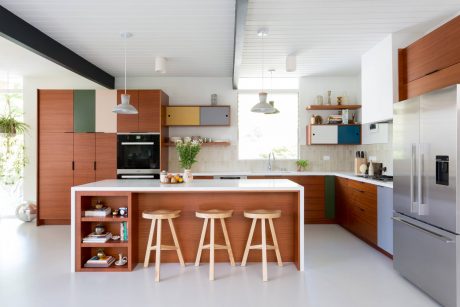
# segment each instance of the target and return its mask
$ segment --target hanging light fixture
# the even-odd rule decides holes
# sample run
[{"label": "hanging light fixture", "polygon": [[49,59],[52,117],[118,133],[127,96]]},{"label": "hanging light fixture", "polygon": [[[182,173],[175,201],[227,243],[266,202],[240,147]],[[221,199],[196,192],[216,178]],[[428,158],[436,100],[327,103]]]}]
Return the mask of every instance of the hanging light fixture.
[{"label": "hanging light fixture", "polygon": [[[272,108],[272,111],[268,112],[263,113],[265,114],[277,114],[281,112],[276,108],[274,106],[274,101],[272,100],[268,102]],[[272,82],[272,75],[275,70],[273,69],[271,69],[269,70],[270,74],[270,89],[269,87],[270,96],[272,95],[272,91],[273,87]]]},{"label": "hanging light fixture", "polygon": [[260,93],[259,91],[259,102],[251,108],[251,112],[260,113],[270,113],[274,112],[274,108],[268,103],[267,102],[267,94],[264,90],[264,55],[265,57],[264,50],[264,43],[263,39],[268,35],[268,30],[266,29],[259,29],[258,32],[258,36],[261,37],[262,41],[262,89]]},{"label": "hanging light fixture", "polygon": [[166,58],[160,56],[156,56],[155,59],[155,72],[158,72],[164,74],[166,73]]},{"label": "hanging light fixture", "polygon": [[114,108],[112,112],[119,114],[138,114],[138,110],[133,106],[130,103],[130,94],[129,96],[126,92],[127,85],[126,87],[127,81],[127,61],[126,40],[131,37],[132,37],[132,33],[127,32],[123,32],[119,35],[124,39],[124,88],[124,94],[121,95],[121,104],[119,104]]}]

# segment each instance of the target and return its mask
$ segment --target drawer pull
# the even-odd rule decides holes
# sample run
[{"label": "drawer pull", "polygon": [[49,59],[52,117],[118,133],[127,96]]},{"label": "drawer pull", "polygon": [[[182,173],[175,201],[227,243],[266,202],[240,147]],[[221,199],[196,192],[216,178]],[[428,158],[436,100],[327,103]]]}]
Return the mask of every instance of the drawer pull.
[{"label": "drawer pull", "polygon": [[408,222],[396,217],[392,217],[393,220],[399,222],[408,226],[414,229],[418,230],[427,234],[434,238],[438,239],[444,242],[445,243],[455,243],[454,240],[453,240],[449,238],[435,233],[417,226],[417,225]]}]

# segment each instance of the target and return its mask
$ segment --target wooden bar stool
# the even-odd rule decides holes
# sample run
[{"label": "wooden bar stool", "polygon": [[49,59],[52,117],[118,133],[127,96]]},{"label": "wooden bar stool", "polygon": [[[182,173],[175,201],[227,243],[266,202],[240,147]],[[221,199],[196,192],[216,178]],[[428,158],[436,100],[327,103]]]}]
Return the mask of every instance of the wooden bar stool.
[{"label": "wooden bar stool", "polygon": [[[142,216],[145,219],[152,219],[151,226],[147,246],[144,263],[144,267],[148,267],[151,250],[156,250],[155,267],[155,281],[159,282],[160,278],[160,254],[161,250],[176,250],[181,266],[185,266],[182,254],[172,220],[172,219],[180,216],[180,210],[158,210],[154,211],[143,211]],[[162,220],[166,220],[167,219],[169,224],[174,243],[174,245],[161,245],[161,238]],[[152,245],[153,238],[155,226],[156,223],[157,227],[156,240],[156,245]]]},{"label": "wooden bar stool", "polygon": [[[282,262],[278,244],[273,222],[273,218],[278,218],[282,215],[280,210],[253,210],[251,211],[245,211],[243,215],[247,218],[251,218],[253,219],[248,239],[244,253],[242,262],[240,266],[246,266],[246,264],[249,252],[252,249],[257,249],[262,250],[262,259],[263,277],[263,281],[267,281],[267,249],[271,250],[275,250],[277,261],[279,266],[282,266]],[[251,245],[257,219],[261,219],[261,235],[262,241],[260,245]],[[267,245],[266,240],[266,232],[265,223],[268,219],[270,229],[272,236],[273,241],[273,245]]]},{"label": "wooden bar stool", "polygon": [[[228,253],[230,260],[231,265],[235,266],[233,254],[226,226],[224,219],[232,216],[233,210],[222,210],[212,209],[214,210],[200,211],[196,211],[196,217],[205,219],[204,222],[199,245],[196,259],[195,266],[199,266],[202,252],[203,249],[210,249],[210,258],[209,262],[210,266],[209,273],[209,280],[214,280],[214,253],[215,249],[226,249]],[[215,219],[220,219],[223,233],[225,241],[225,245],[215,244]],[[204,245],[204,241],[206,234],[209,219],[211,221],[210,232],[210,245]]]}]

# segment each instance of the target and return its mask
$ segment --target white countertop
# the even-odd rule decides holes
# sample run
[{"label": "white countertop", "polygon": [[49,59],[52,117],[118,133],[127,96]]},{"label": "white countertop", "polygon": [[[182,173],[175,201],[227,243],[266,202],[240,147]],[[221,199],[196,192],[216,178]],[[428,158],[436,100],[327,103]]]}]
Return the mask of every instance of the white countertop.
[{"label": "white countertop", "polygon": [[161,184],[159,180],[139,179],[121,179],[119,180],[105,180],[72,187],[72,192],[77,191],[129,191],[144,192],[192,191],[280,191],[299,191],[303,190],[303,186],[286,179],[273,179],[231,180],[218,180],[214,179],[196,180],[188,183],[174,184]]},{"label": "white countertop", "polygon": [[389,188],[393,188],[393,182],[385,182],[377,180],[360,177],[355,175],[351,172],[321,172],[305,171],[301,172],[293,171],[264,171],[266,172],[234,171],[229,172],[227,171],[220,172],[193,172],[193,175],[198,176],[336,176],[350,179],[375,185]]}]

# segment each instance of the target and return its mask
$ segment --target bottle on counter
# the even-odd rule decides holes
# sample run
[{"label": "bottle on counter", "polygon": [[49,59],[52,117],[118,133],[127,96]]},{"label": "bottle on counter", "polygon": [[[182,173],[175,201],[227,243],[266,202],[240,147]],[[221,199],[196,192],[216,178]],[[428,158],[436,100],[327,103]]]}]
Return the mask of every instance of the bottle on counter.
[{"label": "bottle on counter", "polygon": [[369,177],[373,177],[374,175],[374,168],[373,163],[371,160],[369,163],[368,175]]},{"label": "bottle on counter", "polygon": [[167,173],[164,169],[160,174],[160,183],[164,183],[167,182]]}]

